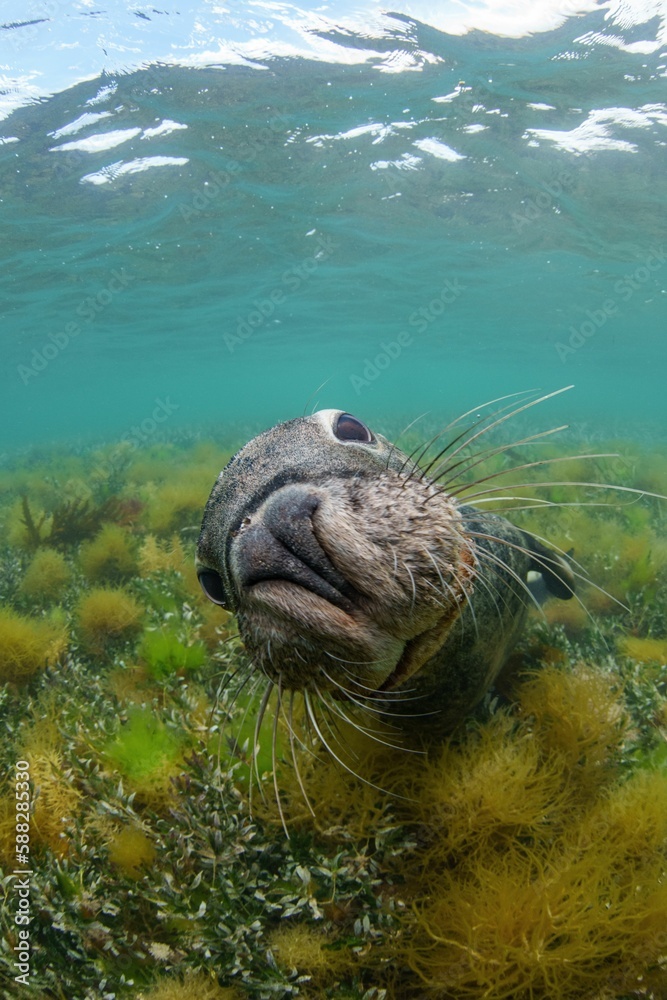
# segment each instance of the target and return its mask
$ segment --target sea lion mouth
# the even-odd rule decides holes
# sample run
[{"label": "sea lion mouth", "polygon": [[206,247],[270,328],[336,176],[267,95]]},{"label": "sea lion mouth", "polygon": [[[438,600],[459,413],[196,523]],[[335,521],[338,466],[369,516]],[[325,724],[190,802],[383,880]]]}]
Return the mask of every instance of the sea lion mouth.
[{"label": "sea lion mouth", "polygon": [[288,486],[280,489],[270,496],[259,515],[245,517],[238,529],[233,548],[233,569],[237,586],[247,592],[269,581],[280,581],[300,587],[325,600],[347,614],[352,614],[359,595],[332,563],[316,533],[313,517],[321,502],[317,495],[300,487]]}]

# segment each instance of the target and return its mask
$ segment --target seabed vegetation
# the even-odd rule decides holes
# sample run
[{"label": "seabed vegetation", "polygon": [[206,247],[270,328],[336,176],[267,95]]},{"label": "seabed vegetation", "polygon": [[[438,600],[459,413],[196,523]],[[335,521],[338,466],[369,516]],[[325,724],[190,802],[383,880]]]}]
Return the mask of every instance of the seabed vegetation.
[{"label": "seabed vegetation", "polygon": [[[447,744],[420,755],[396,750],[355,730],[330,735],[354,777],[327,754],[304,728],[299,741],[274,728],[269,709],[254,756],[257,705],[247,687],[237,694],[247,663],[232,619],[205,600],[197,584],[192,557],[201,514],[214,479],[230,455],[208,440],[162,441],[140,450],[121,443],[94,450],[42,453],[5,465],[0,516],[0,710],[2,721],[0,808],[1,927],[0,976],[7,994],[73,1000],[234,1000],[289,997],[370,1000],[662,1000],[667,991],[667,502],[561,483],[604,483],[667,494],[667,462],[661,454],[611,446],[636,458],[562,461],[570,449],[542,446],[538,454],[559,463],[510,475],[512,502],[490,491],[491,504],[574,557],[595,585],[582,585],[576,602],[552,601],[536,614],[500,683]],[[17,759],[30,763],[30,986],[16,984],[15,809],[13,771]],[[511,450],[489,455],[483,475],[494,476],[519,463]],[[524,510],[535,495],[557,506]],[[546,489],[530,485],[549,476],[558,482]],[[271,743],[276,738],[278,765],[272,775]],[[500,474],[486,483],[491,491],[505,482]]]}]

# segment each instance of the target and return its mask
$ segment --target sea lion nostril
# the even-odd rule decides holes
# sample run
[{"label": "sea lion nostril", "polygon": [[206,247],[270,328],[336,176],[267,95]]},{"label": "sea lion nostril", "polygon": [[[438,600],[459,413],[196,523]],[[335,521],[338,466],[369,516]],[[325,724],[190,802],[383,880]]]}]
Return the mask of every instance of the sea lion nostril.
[{"label": "sea lion nostril", "polygon": [[209,600],[216,604],[225,607],[227,600],[222,579],[216,571],[207,569],[198,571],[198,579],[204,593]]}]

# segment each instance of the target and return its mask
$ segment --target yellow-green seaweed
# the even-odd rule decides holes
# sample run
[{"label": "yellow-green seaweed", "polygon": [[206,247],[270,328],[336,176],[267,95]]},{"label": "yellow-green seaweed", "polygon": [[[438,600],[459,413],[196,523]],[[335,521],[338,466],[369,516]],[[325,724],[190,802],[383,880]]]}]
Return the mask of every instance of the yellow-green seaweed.
[{"label": "yellow-green seaweed", "polygon": [[7,607],[0,607],[0,682],[25,683],[48,664],[55,663],[64,652],[68,641],[67,630],[61,618],[54,614],[47,618],[33,618],[21,615]]},{"label": "yellow-green seaweed", "polygon": [[108,523],[103,526],[95,537],[82,545],[79,560],[83,573],[92,583],[120,583],[134,576],[138,571],[138,562],[135,543],[129,531],[118,524]]},{"label": "yellow-green seaweed", "polygon": [[143,867],[152,864],[156,857],[155,846],[142,830],[134,825],[127,825],[112,834],[108,841],[109,859],[123,874],[132,879],[140,879]]},{"label": "yellow-green seaweed", "polygon": [[80,599],[76,611],[78,628],[84,643],[93,653],[102,654],[115,644],[135,637],[141,629],[143,610],[131,594],[121,588],[102,587],[94,589]]},{"label": "yellow-green seaweed", "polygon": [[146,665],[151,676],[158,680],[174,674],[185,674],[202,666],[206,661],[206,649],[203,643],[196,641],[190,644],[185,643],[170,629],[164,627],[160,629],[145,632],[137,651],[138,658]]},{"label": "yellow-green seaweed", "polygon": [[22,596],[33,600],[39,604],[46,604],[62,600],[64,593],[71,581],[72,571],[63,554],[52,548],[39,548],[32,558],[21,581],[19,590]]},{"label": "yellow-green seaweed", "polygon": [[172,728],[168,728],[150,707],[131,706],[128,710],[127,720],[115,736],[105,743],[102,752],[107,761],[117,769],[142,799],[159,802],[169,797],[170,781],[180,772],[186,743],[185,735]]}]

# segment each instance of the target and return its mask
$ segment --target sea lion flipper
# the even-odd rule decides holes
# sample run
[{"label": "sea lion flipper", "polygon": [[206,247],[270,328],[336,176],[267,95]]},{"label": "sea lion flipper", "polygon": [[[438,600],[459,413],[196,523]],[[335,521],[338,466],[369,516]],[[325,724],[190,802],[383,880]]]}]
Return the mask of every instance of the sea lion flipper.
[{"label": "sea lion flipper", "polygon": [[576,588],[575,574],[567,559],[551,550],[541,543],[533,536],[524,531],[531,557],[529,570],[540,575],[549,596],[553,596],[563,600],[569,600],[574,596]]}]

